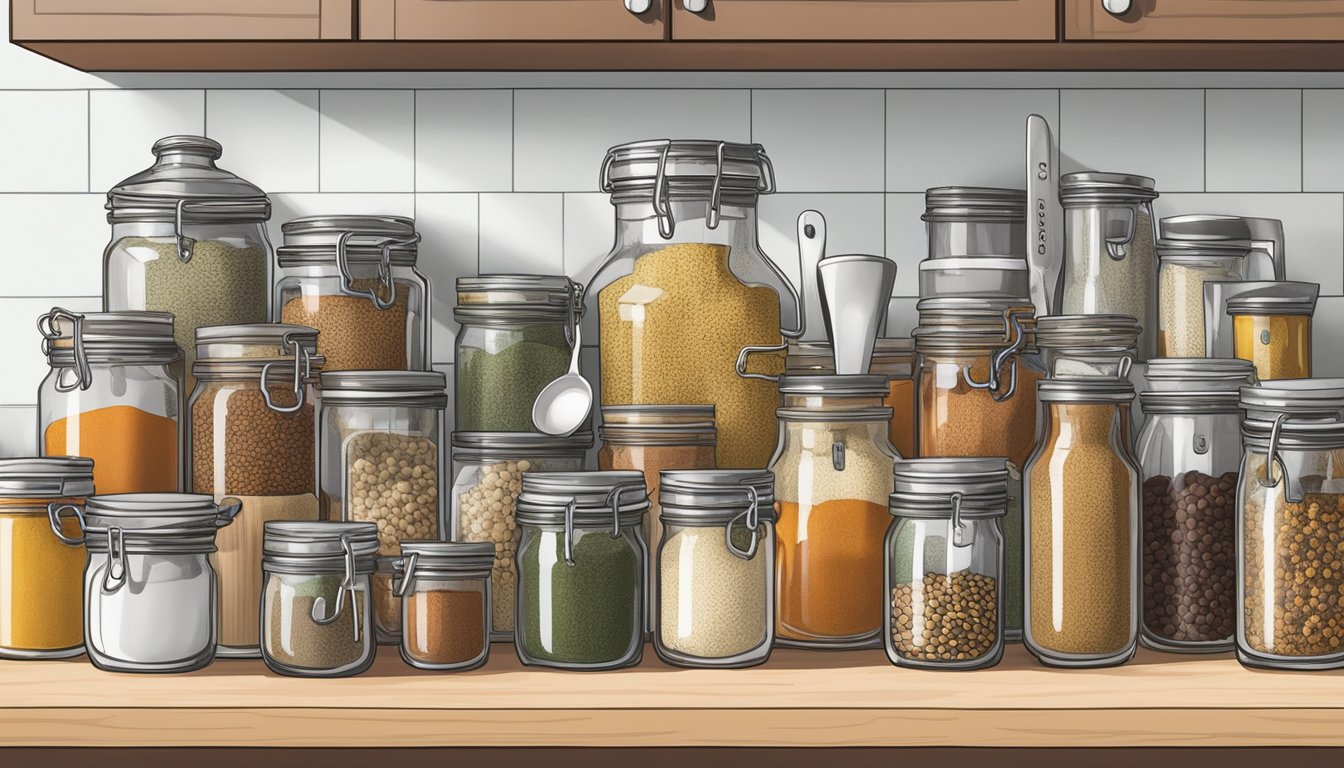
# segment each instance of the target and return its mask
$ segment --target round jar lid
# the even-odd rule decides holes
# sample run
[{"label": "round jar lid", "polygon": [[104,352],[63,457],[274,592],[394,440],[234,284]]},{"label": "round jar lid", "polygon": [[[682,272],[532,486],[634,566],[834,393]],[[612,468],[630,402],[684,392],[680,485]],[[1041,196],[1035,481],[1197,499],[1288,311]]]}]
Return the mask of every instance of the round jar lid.
[{"label": "round jar lid", "polygon": [[643,472],[634,471],[583,471],[579,472],[525,472],[522,477],[521,490],[516,506],[518,522],[522,523],[555,525],[564,523],[567,511],[573,505],[573,521],[589,526],[612,525],[614,513],[618,514],[621,526],[636,524],[650,507]]},{"label": "round jar lid", "polygon": [[292,355],[291,343],[295,342],[312,352],[316,352],[318,332],[315,328],[300,325],[277,323],[260,323],[198,327],[195,332],[195,339],[198,347],[209,344],[231,344],[274,348],[274,357],[282,357]]},{"label": "round jar lid", "polygon": [[413,266],[417,263],[419,237],[412,218],[381,215],[330,215],[305,217],[289,221],[282,225],[284,245],[276,249],[278,266],[285,267],[336,264],[339,249],[343,240],[347,258],[352,263],[377,263],[386,250],[391,266]]},{"label": "round jar lid", "polygon": [[186,223],[256,223],[268,221],[271,212],[270,201],[260,188],[214,165],[224,151],[218,142],[202,136],[169,136],[156,142],[151,150],[157,159],[153,166],[116,184],[107,194],[108,221],[114,223],[129,221],[175,221],[179,214]]},{"label": "round jar lid", "polygon": [[84,498],[94,493],[92,460],[84,457],[22,458],[0,459],[0,498],[15,499],[29,499]]},{"label": "round jar lid", "polygon": [[538,433],[473,432],[455,432],[451,435],[453,460],[464,463],[513,461],[525,459],[560,458],[582,458],[593,443],[593,432],[584,430],[567,436],[554,436]]},{"label": "round jar lid", "polygon": [[722,200],[739,204],[753,204],[757,195],[775,192],[773,168],[762,145],[710,140],[670,140],[665,139],[633,142],[612,147],[604,159],[600,173],[600,190],[612,195],[613,202],[651,200],[660,181],[668,199],[706,199],[713,195],[716,185]]},{"label": "round jar lid", "polygon": [[1333,420],[1298,419],[1290,416],[1275,428],[1275,420],[1243,419],[1241,432],[1245,447],[1263,452],[1268,450],[1272,445],[1276,452],[1280,450],[1313,451],[1337,450],[1344,447],[1344,422]]},{"label": "round jar lid", "polygon": [[779,390],[782,394],[790,396],[852,397],[863,397],[884,396],[889,393],[889,378],[881,375],[791,374],[781,377],[779,384]]},{"label": "round jar lid", "polygon": [[423,576],[466,576],[473,575],[488,576],[493,566],[496,553],[495,545],[490,542],[452,542],[433,540],[419,541],[403,541],[400,545],[402,557],[393,559],[397,566],[404,569],[414,556],[414,573]]},{"label": "round jar lid", "polygon": [[96,313],[78,313],[56,307],[38,319],[38,328],[43,337],[42,348],[52,368],[75,368],[79,377],[77,385],[85,390],[91,385],[93,373],[88,364],[122,365],[139,363],[152,364],[167,364],[182,357],[173,337],[173,315],[169,313],[128,311]]},{"label": "round jar lid", "polygon": [[1239,395],[1236,389],[1224,390],[1145,391],[1138,394],[1144,415],[1157,414],[1234,414],[1240,411]]},{"label": "round jar lid", "polygon": [[212,496],[203,494],[171,493],[128,493],[88,497],[83,508],[87,530],[96,531],[115,527],[127,530],[177,530],[196,535],[203,530],[213,531],[222,524],[226,525],[239,511],[238,500],[232,499],[233,503],[217,504]]},{"label": "round jar lid", "polygon": [[658,496],[661,520],[676,523],[728,523],[745,511],[749,495],[748,486],[755,495],[758,515],[763,519],[774,520],[774,475],[766,470],[741,470],[664,470],[660,472]]},{"label": "round jar lid", "polygon": [[922,519],[951,519],[954,513],[953,494],[960,494],[961,519],[981,519],[1001,516],[1006,513],[1009,475],[1006,458],[927,458],[896,461],[893,472],[893,492],[889,499],[889,513],[895,516]]},{"label": "round jar lid", "polygon": [[464,324],[512,323],[569,321],[574,322],[584,314],[583,285],[563,276],[497,274],[458,278],[457,283],[457,305],[453,308],[454,318]]},{"label": "round jar lid", "polygon": [[331,558],[344,555],[346,551],[342,540],[348,541],[352,552],[356,558],[368,558],[371,567],[373,563],[373,556],[378,550],[378,528],[375,522],[344,522],[326,521],[310,522],[288,521],[270,521],[263,524],[263,556]]},{"label": "round jar lid", "polygon": [[1206,261],[1210,259],[1240,259],[1248,257],[1254,245],[1248,240],[1228,240],[1162,239],[1155,244],[1159,258],[1164,261],[1180,264]]},{"label": "round jar lid", "polygon": [[1042,380],[1037,385],[1037,395],[1040,402],[1095,404],[1113,403],[1120,404],[1133,402],[1135,393],[1133,384],[1127,380],[1098,377],[1080,377],[1076,378],[1058,378]]},{"label": "round jar lid", "polygon": [[1066,174],[1060,178],[1060,202],[1066,205],[1070,203],[1082,204],[1096,202],[1134,203],[1152,200],[1159,196],[1155,189],[1155,179],[1132,174],[1087,171]]},{"label": "round jar lid", "polygon": [[927,188],[925,195],[927,211],[920,217],[925,221],[1024,222],[1026,217],[1026,194],[1024,190],[986,187],[957,186]]},{"label": "round jar lid", "polygon": [[1147,362],[1145,371],[1148,382],[1164,390],[1167,384],[1199,384],[1201,388],[1214,389],[1228,386],[1234,392],[1241,386],[1255,383],[1255,367],[1253,362],[1236,358],[1154,358]]},{"label": "round jar lid", "polygon": [[1188,214],[1159,219],[1159,229],[1161,240],[1168,241],[1199,242],[1226,241],[1249,241],[1255,238],[1246,218],[1236,216],[1209,214]]},{"label": "round jar lid", "polygon": [[923,351],[935,350],[972,352],[996,349],[1011,343],[1012,329],[1014,320],[1026,335],[1023,347],[1034,348],[1037,323],[1034,306],[1029,299],[994,299],[959,297],[921,299],[917,304],[919,324],[912,333],[916,350]]},{"label": "round jar lid", "polygon": [[1240,405],[1247,413],[1247,419],[1258,419],[1272,422],[1280,413],[1291,417],[1344,419],[1344,378],[1312,378],[1262,381],[1257,385],[1240,387]]},{"label": "round jar lid", "polygon": [[1036,319],[1035,334],[1036,345],[1043,349],[1093,348],[1102,349],[1132,349],[1136,347],[1141,330],[1138,320],[1132,316],[1120,314],[1099,314],[1095,315],[1051,315]]},{"label": "round jar lid", "polygon": [[[1258,316],[1313,316],[1316,303],[1316,291],[1303,289],[1296,295],[1272,295],[1261,292],[1246,292],[1230,298],[1226,301],[1226,313],[1231,316],[1253,315]],[[1298,283],[1295,285],[1310,286],[1319,291],[1317,284]]]},{"label": "round jar lid", "polygon": [[324,405],[361,405],[380,406],[404,404],[413,407],[444,409],[447,405],[446,374],[434,371],[338,371],[322,373],[319,377]]}]

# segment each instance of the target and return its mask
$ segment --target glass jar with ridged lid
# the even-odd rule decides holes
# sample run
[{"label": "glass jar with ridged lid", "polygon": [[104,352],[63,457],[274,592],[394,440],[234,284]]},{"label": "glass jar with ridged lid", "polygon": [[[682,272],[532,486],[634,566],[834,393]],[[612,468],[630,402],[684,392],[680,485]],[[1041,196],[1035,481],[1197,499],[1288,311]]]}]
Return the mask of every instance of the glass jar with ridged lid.
[{"label": "glass jar with ridged lid", "polygon": [[925,192],[926,209],[921,218],[927,225],[929,259],[994,256],[1022,259],[1026,256],[1027,195],[1023,190],[964,186],[932,187]]},{"label": "glass jar with ridged lid", "polygon": [[1116,378],[1129,378],[1137,352],[1137,345],[1141,330],[1137,319],[1129,315],[1100,314],[1096,315],[1055,315],[1038,318],[1036,322],[1035,341],[1047,373],[1051,377],[1079,377],[1096,376]]},{"label": "glass jar with ridged lid", "polygon": [[398,630],[402,658],[409,665],[422,669],[449,671],[464,671],[482,666],[488,661],[491,630],[491,570],[495,555],[494,547],[488,542],[467,543],[435,541],[404,541],[401,556],[395,564],[395,588],[399,606],[397,613],[401,620]]}]

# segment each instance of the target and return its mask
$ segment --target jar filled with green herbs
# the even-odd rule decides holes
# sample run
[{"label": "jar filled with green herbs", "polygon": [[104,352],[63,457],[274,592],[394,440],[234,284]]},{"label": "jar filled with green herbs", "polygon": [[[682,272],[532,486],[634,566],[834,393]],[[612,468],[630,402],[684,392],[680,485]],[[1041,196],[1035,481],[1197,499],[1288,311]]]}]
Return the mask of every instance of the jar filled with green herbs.
[{"label": "jar filled with green herbs", "polygon": [[453,316],[460,325],[455,348],[456,390],[456,428],[470,432],[538,432],[532,418],[533,405],[542,388],[568,371],[576,326],[582,314],[582,286],[565,277],[526,275],[485,275],[457,280],[458,303]]},{"label": "jar filled with green herbs", "polygon": [[524,473],[516,516],[523,533],[518,552],[518,591],[514,639],[519,658],[524,664],[576,670],[614,669],[638,664],[642,655],[646,546],[642,532],[642,519],[650,507],[642,472],[614,472]]}]

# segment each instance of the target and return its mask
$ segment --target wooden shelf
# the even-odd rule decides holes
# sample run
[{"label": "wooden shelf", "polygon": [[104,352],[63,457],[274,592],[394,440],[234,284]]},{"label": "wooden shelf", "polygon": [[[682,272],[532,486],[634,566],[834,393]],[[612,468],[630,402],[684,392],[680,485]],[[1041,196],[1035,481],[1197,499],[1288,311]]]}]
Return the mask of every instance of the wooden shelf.
[{"label": "wooden shelf", "polygon": [[522,668],[508,645],[496,645],[490,665],[463,675],[419,672],[404,665],[392,648],[384,647],[373,670],[354,679],[322,680],[277,677],[255,661],[222,661],[189,675],[131,675],[99,672],[85,661],[0,663],[0,747],[78,746],[83,747],[727,747],[1221,747],[1344,746],[1344,676],[1328,673],[1257,672],[1241,668],[1231,657],[1186,657],[1146,652],[1124,667],[1093,671],[1048,670],[1015,645],[995,669],[968,673],[921,672],[892,668],[882,653],[777,651],[767,666],[737,671],[673,669],[647,653],[641,667],[614,673],[569,673]]}]

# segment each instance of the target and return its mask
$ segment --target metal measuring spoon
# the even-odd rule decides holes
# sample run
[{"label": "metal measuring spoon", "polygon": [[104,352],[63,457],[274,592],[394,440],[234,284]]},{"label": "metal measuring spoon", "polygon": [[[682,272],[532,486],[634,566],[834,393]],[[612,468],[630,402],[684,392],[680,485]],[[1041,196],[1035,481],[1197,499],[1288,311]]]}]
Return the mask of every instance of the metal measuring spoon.
[{"label": "metal measuring spoon", "polygon": [[539,393],[532,411],[532,418],[535,425],[541,432],[554,436],[570,436],[586,421],[592,406],[593,396],[591,385],[579,372],[579,358],[581,347],[580,323],[574,325],[574,343],[569,371],[551,382]]}]

